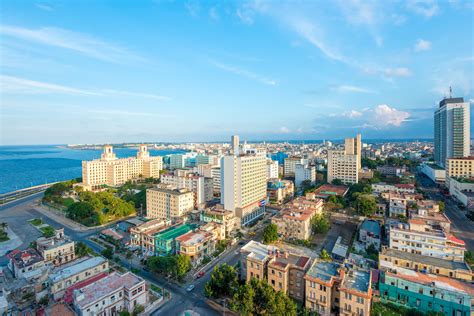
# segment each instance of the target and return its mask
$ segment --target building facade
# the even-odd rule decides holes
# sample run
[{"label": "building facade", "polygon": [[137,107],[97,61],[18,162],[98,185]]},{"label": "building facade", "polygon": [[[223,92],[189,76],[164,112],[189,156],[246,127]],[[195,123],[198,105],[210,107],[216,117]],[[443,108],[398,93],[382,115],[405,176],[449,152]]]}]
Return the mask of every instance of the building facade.
[{"label": "building facade", "polygon": [[294,177],[295,175],[296,164],[302,164],[304,163],[304,159],[302,157],[296,156],[290,156],[292,157],[288,157],[284,158],[284,176],[287,177]]},{"label": "building facade", "polygon": [[194,193],[186,189],[177,189],[166,185],[162,185],[155,188],[147,189],[146,193],[147,209],[147,217],[153,219],[159,219],[167,221],[174,221],[178,220],[194,209]]},{"label": "building facade", "polygon": [[297,164],[295,167],[295,186],[301,188],[302,184],[305,181],[309,181],[313,185],[316,181],[316,170],[315,166],[309,165]]},{"label": "building facade", "polygon": [[470,156],[470,106],[469,102],[464,102],[463,98],[450,98],[443,99],[439,104],[439,108],[434,112],[434,144],[435,142],[434,158],[436,163],[444,167],[448,158],[460,158]]},{"label": "building facade", "polygon": [[49,238],[41,237],[37,239],[37,249],[43,258],[46,263],[51,263],[55,266],[59,266],[75,259],[76,258],[75,251],[75,242],[68,237],[64,233],[64,229],[55,229],[55,235]]},{"label": "building facade", "polygon": [[344,151],[338,150],[328,150],[328,161],[327,180],[330,184],[333,180],[337,179],[341,180],[345,184],[353,184],[358,183],[358,172],[359,156],[357,155],[348,154]]},{"label": "building facade", "polygon": [[97,190],[107,186],[116,186],[121,185],[130,180],[141,178],[139,177],[147,178],[151,177],[158,178],[160,171],[163,167],[162,157],[158,156],[154,157],[150,156],[146,145],[140,145],[137,156],[128,158],[118,159],[113,151],[112,146],[106,145],[100,159],[82,162],[82,185],[85,190]]},{"label": "building facade", "polygon": [[203,207],[209,201],[213,200],[213,186],[212,179],[204,177],[187,170],[180,170],[176,169],[173,173],[162,174],[160,177],[161,183],[175,187],[179,189],[187,189],[194,193],[194,207],[197,208]]},{"label": "building facade", "polygon": [[266,164],[267,162],[267,180],[272,179],[278,179],[279,177],[279,166],[278,161],[270,160],[272,159],[267,159]]}]

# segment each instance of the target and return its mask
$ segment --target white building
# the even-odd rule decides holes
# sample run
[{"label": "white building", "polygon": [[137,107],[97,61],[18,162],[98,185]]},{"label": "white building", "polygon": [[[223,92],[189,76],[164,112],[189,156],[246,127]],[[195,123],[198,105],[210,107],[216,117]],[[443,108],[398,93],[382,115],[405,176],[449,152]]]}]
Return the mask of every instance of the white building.
[{"label": "white building", "polygon": [[327,180],[330,184],[334,179],[339,179],[345,184],[353,184],[358,183],[358,172],[359,156],[357,155],[348,154],[344,151],[338,150],[328,150],[328,165]]},{"label": "white building", "polygon": [[284,159],[284,176],[287,177],[291,177],[295,176],[295,169],[297,164],[302,164],[304,163],[304,159],[301,157],[295,156],[291,156],[293,157],[288,157]]},{"label": "white building", "polygon": [[256,150],[252,150],[237,156],[233,155],[223,156],[221,163],[221,202],[224,206],[224,209],[233,211],[237,217],[241,219],[243,226],[264,215],[264,207],[266,200],[266,189],[267,185],[266,176],[266,160],[265,153]]},{"label": "white building", "polygon": [[278,161],[274,161],[270,159],[267,159],[267,180],[271,179],[275,179],[279,178],[279,166]]},{"label": "white building", "polygon": [[141,177],[146,178],[152,177],[158,179],[160,171],[163,168],[162,157],[158,156],[154,157],[150,156],[146,145],[141,145],[137,154],[137,158],[133,157],[118,159],[113,151],[112,146],[106,145],[100,159],[89,161],[82,161],[82,174],[83,188],[86,190],[94,190],[101,189],[104,185],[113,186],[121,185],[130,180],[137,179]]},{"label": "white building", "polygon": [[315,183],[316,179],[316,170],[315,166],[299,164],[297,164],[295,168],[295,183],[296,187],[301,187],[302,182],[305,181],[310,181],[312,185],[313,184]]},{"label": "white building", "polygon": [[434,143],[435,147],[434,154],[435,162],[444,167],[448,158],[455,158],[466,157],[470,155],[470,102],[464,102],[464,98],[454,98],[450,97],[442,100],[439,104],[439,108],[435,111],[434,118]]},{"label": "white building", "polygon": [[130,272],[123,274],[115,272],[87,286],[75,291],[73,301],[75,310],[79,316],[114,315],[118,315],[120,311],[125,311],[132,313],[137,305],[145,306],[148,300],[146,284],[143,279]]},{"label": "white building", "polygon": [[185,188],[194,193],[194,204],[195,208],[203,207],[207,202],[213,200],[213,183],[211,178],[206,178],[203,176],[198,175],[186,170],[176,170],[172,173],[162,174],[160,177],[161,183],[175,187],[179,189]]},{"label": "white building", "polygon": [[434,182],[445,182],[446,178],[446,170],[439,166],[435,164],[431,163],[432,164],[426,163],[422,163],[420,167],[419,167],[421,172],[423,173],[428,177]]}]

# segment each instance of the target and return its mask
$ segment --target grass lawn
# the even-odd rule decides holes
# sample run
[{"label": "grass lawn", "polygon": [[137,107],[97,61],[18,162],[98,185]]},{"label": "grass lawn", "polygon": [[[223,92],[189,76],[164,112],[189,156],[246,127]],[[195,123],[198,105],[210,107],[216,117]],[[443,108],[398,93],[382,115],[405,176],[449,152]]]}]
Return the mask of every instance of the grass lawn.
[{"label": "grass lawn", "polygon": [[53,227],[49,226],[45,226],[40,229],[43,233],[43,237],[47,237],[45,238],[51,237],[55,235],[55,231]]},{"label": "grass lawn", "polygon": [[30,220],[30,223],[35,226],[38,226],[43,224],[43,221],[41,219],[37,218],[36,218],[32,220]]},{"label": "grass lawn", "polygon": [[9,238],[6,232],[4,231],[2,230],[4,229],[0,229],[0,242],[7,241],[9,240]]}]

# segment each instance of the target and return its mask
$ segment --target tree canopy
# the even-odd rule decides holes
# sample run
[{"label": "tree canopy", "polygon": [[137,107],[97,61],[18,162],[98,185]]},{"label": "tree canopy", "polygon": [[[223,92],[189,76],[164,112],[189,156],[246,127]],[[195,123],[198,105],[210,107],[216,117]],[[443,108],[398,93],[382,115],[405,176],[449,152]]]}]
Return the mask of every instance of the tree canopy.
[{"label": "tree canopy", "polygon": [[311,226],[312,230],[314,233],[325,234],[330,228],[330,223],[327,217],[323,214],[316,214],[311,220]]},{"label": "tree canopy", "polygon": [[205,296],[215,298],[222,296],[232,296],[238,287],[239,283],[238,282],[237,272],[234,267],[225,263],[221,265],[216,267],[215,267],[211,274],[211,279],[207,283],[205,287]]},{"label": "tree canopy", "polygon": [[276,241],[277,239],[278,241],[278,228],[276,224],[270,223],[272,224],[267,225],[264,230],[263,233],[263,243],[268,244]]}]

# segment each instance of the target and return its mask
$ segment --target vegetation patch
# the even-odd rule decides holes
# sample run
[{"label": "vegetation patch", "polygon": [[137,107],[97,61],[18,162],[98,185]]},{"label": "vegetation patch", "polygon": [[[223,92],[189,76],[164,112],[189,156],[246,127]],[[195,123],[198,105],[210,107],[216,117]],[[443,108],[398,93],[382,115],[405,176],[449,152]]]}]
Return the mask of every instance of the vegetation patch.
[{"label": "vegetation patch", "polygon": [[55,229],[52,227],[48,225],[48,226],[41,227],[40,229],[43,234],[43,237],[49,238],[54,236],[55,234]]},{"label": "vegetation patch", "polygon": [[43,221],[41,219],[37,218],[33,219],[29,221],[32,225],[37,226],[39,226],[43,224]]}]

